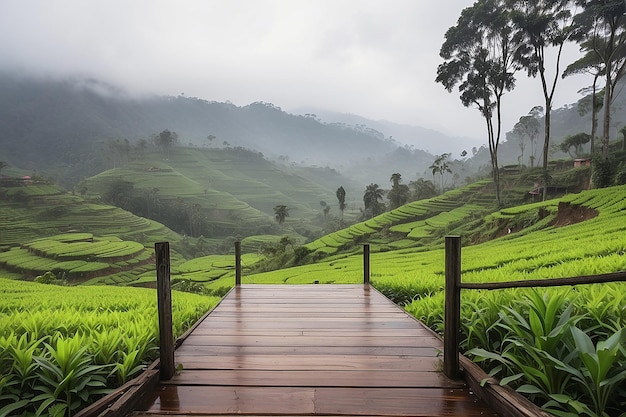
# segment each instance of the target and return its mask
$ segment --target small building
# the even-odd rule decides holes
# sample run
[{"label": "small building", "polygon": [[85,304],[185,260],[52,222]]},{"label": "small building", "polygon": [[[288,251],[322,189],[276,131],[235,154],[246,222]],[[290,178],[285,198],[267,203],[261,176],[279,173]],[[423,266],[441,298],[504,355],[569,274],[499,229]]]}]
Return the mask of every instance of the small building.
[{"label": "small building", "polygon": [[574,167],[590,166],[591,164],[591,158],[578,158],[574,160]]}]

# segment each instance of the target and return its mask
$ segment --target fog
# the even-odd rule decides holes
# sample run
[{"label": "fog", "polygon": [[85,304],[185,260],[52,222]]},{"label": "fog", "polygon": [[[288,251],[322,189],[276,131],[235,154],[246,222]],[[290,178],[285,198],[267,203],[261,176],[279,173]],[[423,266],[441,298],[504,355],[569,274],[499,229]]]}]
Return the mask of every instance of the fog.
[{"label": "fog", "polygon": [[[438,54],[446,30],[455,23],[462,9],[471,5],[474,0],[447,0],[439,2],[407,0],[382,1],[378,0],[304,0],[164,1],[142,0],[125,1],[39,0],[4,0],[0,4],[0,70],[57,77],[74,76],[93,77],[131,92],[192,96],[214,101],[229,101],[239,106],[258,101],[270,102],[286,110],[307,106],[438,130],[450,135],[470,137],[472,146],[485,143],[484,122],[477,110],[463,107],[456,92],[450,93],[434,81],[440,58]],[[539,80],[527,80],[520,72],[517,90],[505,96],[504,130],[508,129],[533,106],[543,102]],[[583,77],[561,80],[555,99],[555,108],[578,100],[577,90],[589,84]],[[576,46],[566,50],[565,65],[576,58]]]}]

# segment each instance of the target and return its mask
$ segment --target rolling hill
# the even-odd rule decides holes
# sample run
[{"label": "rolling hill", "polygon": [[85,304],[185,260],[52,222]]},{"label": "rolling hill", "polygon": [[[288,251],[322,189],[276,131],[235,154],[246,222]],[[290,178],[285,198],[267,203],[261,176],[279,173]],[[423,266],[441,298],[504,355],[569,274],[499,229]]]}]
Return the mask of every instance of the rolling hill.
[{"label": "rolling hill", "polygon": [[[359,129],[352,126],[324,123],[314,118],[290,114],[270,103],[256,102],[242,107],[190,97],[148,96],[132,97],[112,86],[93,80],[70,79],[62,80],[28,78],[0,73],[0,152],[3,160],[13,166],[48,177],[52,177],[63,186],[72,187],[82,178],[95,175],[109,167],[106,157],[109,143],[114,140],[127,141],[133,145],[142,140],[152,142],[153,136],[166,129],[177,133],[180,143],[186,146],[242,147],[263,153],[267,158],[305,166],[329,166],[342,170],[350,168],[357,174],[366,173],[367,178],[359,182],[386,181],[390,174],[388,166],[383,172],[374,171],[373,163],[398,149],[400,145],[374,129]],[[396,166],[408,175],[426,169],[431,158],[418,151],[411,165]]]}]

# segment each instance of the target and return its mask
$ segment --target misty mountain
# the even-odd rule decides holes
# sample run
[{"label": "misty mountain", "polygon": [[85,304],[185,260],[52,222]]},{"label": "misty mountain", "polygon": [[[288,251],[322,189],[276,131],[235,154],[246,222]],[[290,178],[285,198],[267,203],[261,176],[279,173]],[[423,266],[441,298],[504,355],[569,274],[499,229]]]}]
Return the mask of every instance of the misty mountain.
[{"label": "misty mountain", "polygon": [[[558,149],[558,145],[567,137],[581,132],[591,134],[591,113],[580,115],[579,110],[579,103],[586,98],[582,98],[577,102],[552,110],[549,160],[562,159],[572,159],[571,155]],[[626,125],[626,94],[618,94],[611,106],[611,124],[610,135],[611,141],[622,140],[620,129]],[[521,157],[520,138],[513,136],[508,140],[504,134],[503,139],[499,148],[499,159],[500,165],[517,165]],[[535,166],[542,164],[542,149],[544,141],[544,117],[540,117],[539,121],[541,127],[534,146]],[[598,117],[599,124],[596,141],[596,150],[600,151],[602,131],[602,123],[604,111],[600,110]],[[524,138],[524,165],[530,166],[531,149],[528,138]],[[485,165],[489,160],[488,150],[483,148],[475,158]],[[583,153],[587,156],[590,152],[590,142],[583,146]]]},{"label": "misty mountain", "polygon": [[57,80],[27,78],[0,74],[0,158],[13,166],[55,177],[63,185],[75,185],[81,178],[93,175],[107,168],[103,155],[109,142],[117,140],[135,143],[141,140],[152,141],[153,136],[166,129],[177,132],[180,145],[200,147],[242,147],[263,153],[266,158],[288,164],[326,166],[353,173],[356,180],[366,184],[370,182],[388,183],[391,173],[402,172],[407,179],[424,170],[432,160],[432,156],[422,151],[402,150],[417,157],[406,164],[390,160],[401,146],[375,129],[364,129],[336,123],[325,123],[313,117],[289,114],[273,104],[259,102],[240,107],[228,103],[214,102],[192,97],[150,96],[136,97],[130,96],[114,86],[107,85],[95,80],[73,79]]},{"label": "misty mountain", "polygon": [[482,139],[465,137],[452,137],[438,131],[418,126],[401,124],[383,120],[372,120],[353,114],[339,113],[311,107],[301,107],[290,110],[293,114],[309,115],[317,118],[325,123],[341,124],[364,130],[371,129],[381,132],[386,137],[393,140],[402,146],[407,145],[413,148],[423,150],[430,154],[437,155],[445,153],[452,153],[453,157],[465,150],[469,152],[472,147],[480,145]]}]

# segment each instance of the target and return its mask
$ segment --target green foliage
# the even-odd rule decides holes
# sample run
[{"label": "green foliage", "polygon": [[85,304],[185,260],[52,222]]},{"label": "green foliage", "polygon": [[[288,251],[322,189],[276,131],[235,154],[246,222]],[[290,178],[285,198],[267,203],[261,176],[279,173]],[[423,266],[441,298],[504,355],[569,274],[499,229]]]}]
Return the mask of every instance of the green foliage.
[{"label": "green foliage", "polygon": [[[158,337],[156,296],[153,290],[109,287],[60,287],[0,279],[0,367],[4,370],[0,379],[0,416],[28,414],[69,416],[109,390],[127,381],[145,368],[146,364],[154,359]],[[174,334],[179,336],[210,308],[216,304],[219,299],[173,291]]]},{"label": "green foliage", "polygon": [[622,185],[626,184],[626,162],[621,162],[618,167],[616,172],[615,175],[614,185]]},{"label": "green foliage", "polygon": [[38,369],[37,376],[40,385],[35,386],[35,390],[42,393],[31,399],[35,403],[39,403],[36,413],[37,416],[46,413],[50,414],[48,410],[50,406],[56,406],[58,410],[64,410],[65,415],[70,416],[84,404],[88,403],[94,396],[106,393],[106,367],[101,365],[91,365],[92,359],[87,353],[84,336],[80,335],[70,339],[56,338],[55,346],[45,343],[45,352],[43,356],[33,357]]},{"label": "green foliage", "polygon": [[596,188],[603,188],[612,185],[613,174],[613,170],[611,161],[607,159],[601,159],[597,158],[594,162],[593,165],[592,182]]},{"label": "green foliage", "polygon": [[594,343],[588,333],[593,333],[603,324],[594,320],[584,331],[580,326],[588,319],[583,315],[573,315],[574,305],[568,298],[569,292],[565,290],[540,293],[534,289],[524,302],[518,302],[515,308],[506,308],[491,325],[502,329],[501,344],[490,345],[489,350],[476,347],[466,352],[478,361],[487,361],[492,375],[501,375],[501,384],[513,384],[520,393],[528,394],[553,414],[563,416],[567,415],[610,416],[620,409],[620,405],[626,398],[621,398],[619,389],[626,381],[626,338],[623,331],[623,327]]},{"label": "green foliage", "polygon": [[[577,157],[583,156],[583,146],[591,141],[591,137],[588,133],[580,132],[575,134],[567,136],[559,145],[559,149],[565,153],[569,153],[572,158]],[[574,148],[574,153],[572,154],[571,148]]]}]

